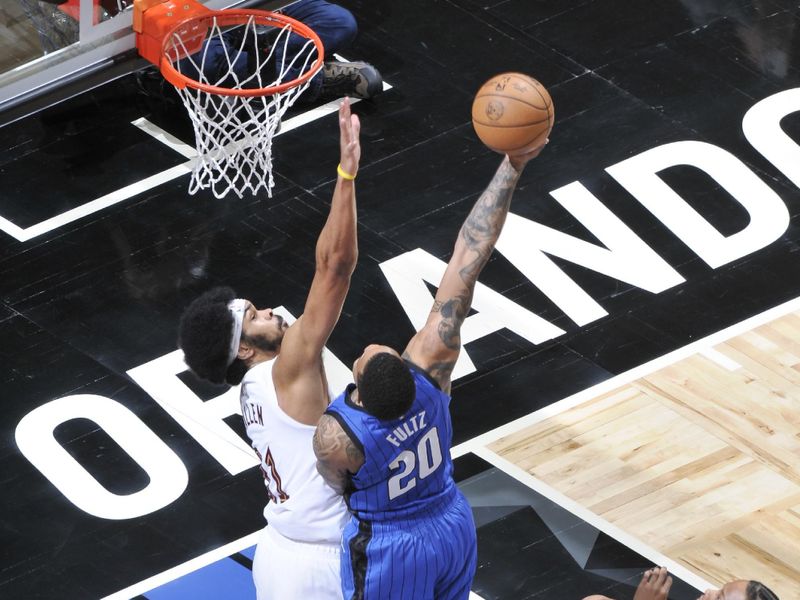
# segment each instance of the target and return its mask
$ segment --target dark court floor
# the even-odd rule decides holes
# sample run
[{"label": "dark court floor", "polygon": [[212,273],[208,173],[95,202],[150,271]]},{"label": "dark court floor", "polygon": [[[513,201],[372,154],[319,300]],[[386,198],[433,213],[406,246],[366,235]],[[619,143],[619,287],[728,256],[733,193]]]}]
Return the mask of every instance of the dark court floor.
[{"label": "dark court floor", "polygon": [[[358,19],[361,34],[347,57],[375,63],[392,88],[374,100],[354,105],[362,121],[362,162],[358,178],[360,257],[348,300],[328,348],[346,366],[372,341],[402,348],[412,334],[413,284],[449,256],[456,231],[500,160],[477,141],[470,122],[471,99],[484,80],[501,71],[525,71],[547,86],[555,102],[556,122],[547,150],[526,169],[511,209],[517,219],[480,279],[485,287],[473,308],[489,317],[464,347],[473,367],[463,364],[453,388],[454,443],[459,444],[799,295],[800,129],[800,2],[785,0],[687,0],[641,4],[614,0],[551,2],[540,0],[342,0]],[[326,116],[279,136],[274,144],[276,184],[273,196],[217,199],[207,192],[188,197],[184,157],[133,123],[143,118],[190,144],[191,129],[182,111],[144,96],[131,74],[0,128],[0,386],[3,404],[0,449],[0,598],[104,598],[247,536],[262,527],[265,497],[256,464],[225,433],[244,433],[229,391],[199,384],[175,360],[177,321],[184,307],[200,292],[223,283],[254,302],[300,314],[313,271],[314,243],[326,216],[339,157],[336,117]],[[460,483],[473,504],[479,528],[480,565],[473,590],[483,598],[577,600],[593,592],[630,600],[636,580],[651,561],[470,453],[457,460]],[[240,597],[250,593],[245,546],[211,570],[135,593],[147,598]],[[212,439],[185,425],[192,420],[217,423]],[[678,581],[671,599],[697,598],[689,583]],[[39,443],[20,449],[22,419]],[[135,461],[153,460],[156,478]],[[748,110],[753,127],[742,131]]]}]

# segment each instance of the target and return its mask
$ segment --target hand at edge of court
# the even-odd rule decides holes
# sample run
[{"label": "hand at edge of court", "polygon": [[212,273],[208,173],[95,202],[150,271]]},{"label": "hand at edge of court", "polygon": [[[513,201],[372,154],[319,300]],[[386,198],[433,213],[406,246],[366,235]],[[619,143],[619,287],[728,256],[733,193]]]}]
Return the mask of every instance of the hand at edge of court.
[{"label": "hand at edge of court", "polygon": [[361,152],[359,134],[360,136],[360,122],[358,116],[351,114],[350,105],[350,99],[346,97],[342,102],[339,109],[340,143],[340,164],[342,169],[347,173],[354,176],[356,175],[359,167]]},{"label": "hand at edge of court", "polygon": [[540,144],[529,150],[511,155],[507,155],[511,166],[519,173],[524,169],[528,162],[538,156],[549,142],[549,138]]},{"label": "hand at edge of court", "polygon": [[649,570],[644,573],[634,596],[634,600],[667,600],[669,591],[673,581],[666,568],[662,567],[656,567]]}]

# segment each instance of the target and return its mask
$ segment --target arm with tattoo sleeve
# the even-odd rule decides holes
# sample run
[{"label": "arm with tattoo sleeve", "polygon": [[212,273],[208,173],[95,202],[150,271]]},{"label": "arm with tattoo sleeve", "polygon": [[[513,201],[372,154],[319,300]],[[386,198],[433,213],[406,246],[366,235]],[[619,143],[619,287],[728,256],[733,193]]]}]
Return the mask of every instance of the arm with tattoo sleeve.
[{"label": "arm with tattoo sleeve", "polygon": [[352,474],[356,473],[364,462],[364,455],[356,446],[353,441],[340,425],[337,420],[329,415],[325,414],[321,418],[317,426],[313,439],[313,447],[317,460],[317,469],[324,479],[337,493],[342,494],[346,491]]},{"label": "arm with tattoo sleeve", "polygon": [[439,383],[441,390],[450,393],[450,377],[461,348],[460,329],[470,309],[478,276],[488,261],[502,230],[519,177],[527,162],[539,154],[543,145],[528,154],[513,158],[506,156],[488,186],[478,199],[461,228],[455,244],[454,251],[436,294],[433,306],[424,327],[412,338],[402,356],[427,371]]}]

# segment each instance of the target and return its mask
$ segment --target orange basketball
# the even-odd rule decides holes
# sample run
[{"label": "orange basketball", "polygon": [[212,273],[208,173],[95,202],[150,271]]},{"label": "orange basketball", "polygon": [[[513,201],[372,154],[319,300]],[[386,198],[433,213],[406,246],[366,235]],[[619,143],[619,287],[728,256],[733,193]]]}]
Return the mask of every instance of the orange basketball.
[{"label": "orange basketball", "polygon": [[472,107],[472,122],[477,135],[486,146],[495,151],[510,154],[523,153],[544,142],[551,130],[554,122],[554,109],[552,100],[546,88],[534,78],[520,73],[509,72],[494,76],[481,87],[475,97]]}]

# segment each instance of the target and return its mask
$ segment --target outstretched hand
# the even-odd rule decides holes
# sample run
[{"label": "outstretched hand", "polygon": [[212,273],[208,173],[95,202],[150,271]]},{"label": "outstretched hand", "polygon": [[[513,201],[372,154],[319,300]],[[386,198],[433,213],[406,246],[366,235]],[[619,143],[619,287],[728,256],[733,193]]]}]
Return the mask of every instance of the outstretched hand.
[{"label": "outstretched hand", "polygon": [[359,135],[360,133],[360,122],[358,116],[351,114],[350,105],[350,99],[345,97],[339,109],[340,143],[340,165],[345,172],[355,176],[357,173],[359,166],[361,152]]},{"label": "outstretched hand", "polygon": [[528,150],[521,153],[509,154],[508,156],[511,166],[519,173],[524,169],[528,162],[539,155],[544,148],[549,142],[549,138],[542,143]]},{"label": "outstretched hand", "polygon": [[662,567],[656,567],[645,572],[634,596],[634,600],[667,600],[669,591],[673,581],[666,568]]}]

